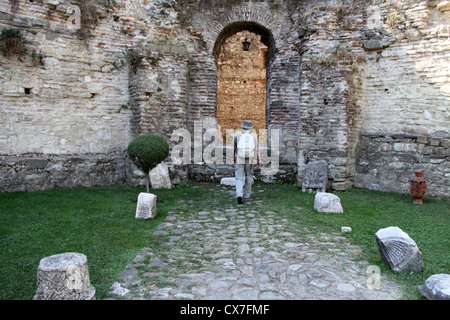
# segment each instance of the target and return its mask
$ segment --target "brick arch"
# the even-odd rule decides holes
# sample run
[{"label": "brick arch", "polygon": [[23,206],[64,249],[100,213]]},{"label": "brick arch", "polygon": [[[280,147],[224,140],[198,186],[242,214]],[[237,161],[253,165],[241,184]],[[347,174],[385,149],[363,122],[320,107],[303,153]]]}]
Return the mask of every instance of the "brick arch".
[{"label": "brick arch", "polygon": [[[252,120],[257,130],[266,129],[267,125],[266,109],[267,91],[267,72],[270,59],[274,56],[275,46],[272,33],[266,28],[255,22],[239,21],[227,25],[218,36],[214,45],[213,54],[217,67],[217,97],[216,116],[219,128],[224,135],[226,129],[237,129],[244,120]],[[252,44],[248,52],[244,52],[240,42],[244,39],[250,40]]]},{"label": "brick arch", "polygon": [[270,45],[270,57],[267,68],[266,121],[267,130],[276,129],[281,130],[280,144],[281,148],[280,163],[296,165],[297,161],[300,132],[300,68],[299,37],[286,10],[273,10],[267,3],[259,2],[247,2],[224,12],[214,12],[206,10],[197,13],[193,20],[192,27],[198,40],[197,48],[201,47],[202,51],[191,54],[190,65],[191,75],[189,99],[189,109],[187,113],[188,129],[193,129],[194,121],[200,121],[206,117],[216,118],[217,98],[217,53],[221,43],[229,36],[241,30],[250,29],[263,36],[264,41]]},{"label": "brick arch", "polygon": [[276,46],[274,38],[272,32],[268,29],[262,25],[256,22],[252,21],[236,21],[224,27],[222,31],[218,35],[214,44],[212,53],[217,63],[217,60],[221,47],[227,38],[241,31],[246,30],[261,36],[261,42],[266,45],[269,49],[269,60],[273,57],[276,50]]},{"label": "brick arch", "polygon": [[260,2],[246,2],[235,6],[231,9],[224,11],[217,10],[214,6],[210,7],[210,11],[206,10],[197,13],[196,19],[194,19],[193,24],[196,32],[202,36],[202,38],[211,54],[215,55],[216,47],[227,33],[233,34],[238,30],[243,30],[242,27],[251,28],[256,33],[264,33],[270,35],[270,41],[274,50],[284,47],[289,42],[287,30],[291,33],[295,31],[286,8],[282,10],[273,9],[268,3]]}]

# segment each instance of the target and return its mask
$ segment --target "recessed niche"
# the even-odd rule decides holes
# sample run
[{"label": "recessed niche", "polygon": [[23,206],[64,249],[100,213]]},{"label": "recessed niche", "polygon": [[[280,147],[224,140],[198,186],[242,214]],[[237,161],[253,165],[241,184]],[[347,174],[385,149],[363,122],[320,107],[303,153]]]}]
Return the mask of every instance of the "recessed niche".
[{"label": "recessed niche", "polygon": [[24,88],[24,92],[26,95],[30,95],[32,90],[32,88]]},{"label": "recessed niche", "polygon": [[[266,87],[267,61],[266,57],[267,47],[261,40],[261,35],[246,30],[242,30],[233,34],[224,40],[218,54],[218,74],[217,97],[217,107],[216,114],[220,131],[224,134],[227,129],[239,129],[245,120],[252,120],[254,126],[259,129],[265,129],[266,125]],[[243,51],[243,42],[251,42],[251,46],[246,46]]]}]

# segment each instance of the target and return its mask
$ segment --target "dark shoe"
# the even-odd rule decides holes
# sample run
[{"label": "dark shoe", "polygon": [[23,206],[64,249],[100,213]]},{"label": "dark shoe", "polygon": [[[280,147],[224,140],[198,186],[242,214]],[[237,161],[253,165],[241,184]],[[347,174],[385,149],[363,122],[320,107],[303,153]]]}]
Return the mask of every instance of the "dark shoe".
[{"label": "dark shoe", "polygon": [[237,197],[237,203],[239,204],[243,204],[243,202],[242,197]]}]

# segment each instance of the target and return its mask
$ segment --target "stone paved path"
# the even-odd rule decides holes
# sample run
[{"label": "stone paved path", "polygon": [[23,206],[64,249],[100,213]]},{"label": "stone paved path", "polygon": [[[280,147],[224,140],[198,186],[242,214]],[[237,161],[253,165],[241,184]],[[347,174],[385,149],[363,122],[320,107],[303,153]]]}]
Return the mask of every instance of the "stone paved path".
[{"label": "stone paved path", "polygon": [[[381,278],[381,289],[367,289],[367,269],[369,264],[358,258],[359,248],[351,244],[339,233],[327,234],[309,230],[278,216],[276,212],[269,211],[263,212],[249,208],[245,204],[241,206],[230,202],[228,206],[221,208],[214,207],[214,201],[207,199],[202,202],[203,209],[188,215],[183,212],[174,211],[169,214],[149,241],[154,244],[142,250],[113,285],[109,297],[116,299],[144,299],[153,300],[163,299],[224,300],[329,299],[398,299],[400,294],[399,287]],[[217,191],[233,196],[233,188],[218,186]],[[266,200],[252,200],[257,202]]]}]

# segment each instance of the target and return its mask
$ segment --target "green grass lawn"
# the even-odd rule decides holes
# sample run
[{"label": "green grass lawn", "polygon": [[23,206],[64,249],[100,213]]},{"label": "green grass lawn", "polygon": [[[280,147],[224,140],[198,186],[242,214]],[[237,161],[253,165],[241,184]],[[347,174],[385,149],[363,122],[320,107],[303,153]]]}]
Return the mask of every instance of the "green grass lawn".
[{"label": "green grass lawn", "polygon": [[150,237],[156,227],[163,219],[180,194],[181,187],[170,190],[154,191],[164,203],[157,203],[158,214],[155,220],[145,220],[135,219],[136,202],[139,192],[145,192],[145,188],[135,188],[115,186],[72,189],[62,189],[33,192],[20,192],[0,195],[0,250],[1,254],[0,267],[0,284],[1,288],[0,299],[17,300],[32,299],[35,293],[37,268],[41,259],[50,255],[67,252],[78,252],[87,255],[90,280],[96,291],[96,298],[101,299],[126,266],[136,255],[139,250],[148,245]]},{"label": "green grass lawn", "polygon": [[[383,273],[392,281],[404,286],[405,292],[404,299],[423,299],[416,287],[423,284],[429,276],[439,273],[450,273],[450,201],[424,197],[423,205],[413,204],[413,199],[411,195],[354,188],[345,192],[332,192],[340,197],[344,210],[344,214],[327,214],[319,213],[313,209],[314,203],[314,195],[300,192],[296,190],[295,186],[282,185],[280,186],[269,186],[273,191],[267,192],[267,196],[274,199],[271,209],[284,212],[291,220],[310,228],[315,228],[319,232],[340,232],[341,226],[348,226],[352,228],[352,232],[345,235],[352,243],[358,245],[362,250],[362,258],[371,264],[378,265]],[[393,272],[382,261],[376,241],[375,234],[379,229],[394,226],[402,228],[417,244],[423,255],[424,265],[423,273],[406,272],[398,274]]]},{"label": "green grass lawn", "polygon": [[[153,220],[139,220],[134,218],[138,193],[145,191],[145,187],[134,188],[123,186],[100,187],[0,194],[0,269],[0,300],[23,300],[32,299],[36,290],[36,273],[40,259],[55,254],[66,252],[80,252],[87,256],[91,284],[96,288],[96,299],[102,299],[111,285],[141,249],[147,246],[155,229],[173,207],[180,206],[179,199],[185,200],[184,210],[201,210],[194,200],[212,198],[219,207],[235,200],[223,193],[217,194],[215,185],[198,184],[197,189],[189,185],[176,187],[170,190],[150,190],[158,196],[157,218]],[[334,192],[341,198],[344,214],[322,214],[313,210],[314,194],[300,192],[294,185],[280,184],[255,184],[255,198],[264,199],[263,203],[248,203],[244,205],[263,211],[270,210],[276,211],[283,218],[291,219],[303,227],[320,232],[340,232],[341,226],[350,226],[354,231],[345,235],[352,243],[361,246],[362,258],[380,267],[390,280],[406,287],[405,299],[422,299],[416,288],[434,273],[450,273],[450,217],[450,201],[426,198],[423,205],[412,205],[412,196],[358,189],[353,189],[346,192]],[[415,240],[423,254],[424,262],[424,271],[420,273],[409,273],[395,274],[384,265],[380,257],[375,239],[375,231],[390,226],[400,227]]]}]

